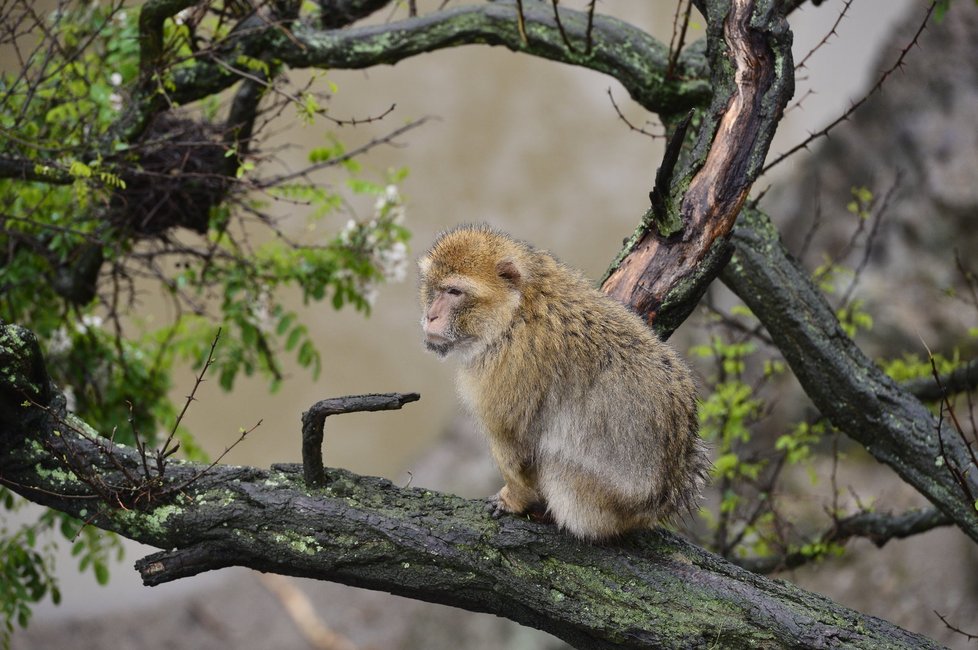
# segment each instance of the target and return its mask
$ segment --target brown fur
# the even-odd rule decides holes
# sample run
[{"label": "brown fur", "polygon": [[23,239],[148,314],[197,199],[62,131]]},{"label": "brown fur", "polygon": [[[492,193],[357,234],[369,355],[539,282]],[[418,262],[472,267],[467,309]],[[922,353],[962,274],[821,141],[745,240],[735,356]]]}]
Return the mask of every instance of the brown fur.
[{"label": "brown fur", "polygon": [[462,397],[482,422],[506,486],[493,498],[497,511],[522,513],[544,504],[555,521],[582,539],[601,540],[665,519],[694,506],[709,464],[697,432],[695,386],[687,366],[670,347],[658,339],[635,314],[594,288],[581,274],[565,266],[548,254],[488,227],[463,227],[442,234],[419,261],[426,346],[441,355],[459,358],[458,387]]}]

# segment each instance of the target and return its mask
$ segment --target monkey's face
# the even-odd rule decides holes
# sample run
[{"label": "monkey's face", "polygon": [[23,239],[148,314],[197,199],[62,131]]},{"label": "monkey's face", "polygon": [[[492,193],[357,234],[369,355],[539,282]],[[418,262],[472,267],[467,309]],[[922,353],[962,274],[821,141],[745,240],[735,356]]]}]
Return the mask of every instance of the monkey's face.
[{"label": "monkey's face", "polygon": [[520,289],[521,275],[513,258],[514,251],[499,248],[494,242],[495,234],[490,231],[458,229],[443,236],[419,262],[422,315],[421,322],[426,348],[443,357],[450,355],[458,357],[466,364],[505,332],[510,327],[521,298]]},{"label": "monkey's face", "polygon": [[475,337],[466,333],[460,326],[466,314],[471,308],[472,299],[458,281],[433,288],[429,292],[430,296],[422,317],[422,327],[426,348],[443,357],[454,351],[462,352],[475,341]]}]

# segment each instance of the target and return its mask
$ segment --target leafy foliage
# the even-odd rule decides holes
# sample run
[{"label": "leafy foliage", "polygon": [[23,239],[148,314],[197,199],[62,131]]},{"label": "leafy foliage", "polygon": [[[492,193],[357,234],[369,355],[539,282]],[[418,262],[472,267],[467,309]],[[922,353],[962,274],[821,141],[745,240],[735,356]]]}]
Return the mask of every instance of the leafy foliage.
[{"label": "leafy foliage", "polygon": [[[735,304],[727,313],[714,308],[706,324],[712,333],[708,343],[692,347],[692,356],[706,361],[711,369],[706,395],[699,408],[702,435],[712,443],[716,457],[713,474],[720,498],[714,506],[700,510],[710,536],[704,543],[723,555],[753,566],[777,567],[777,563],[753,561],[766,560],[801,562],[841,555],[845,547],[830,536],[840,520],[850,514],[843,503],[848,500],[835,483],[836,467],[845,454],[837,448],[835,431],[806,404],[780,409],[776,398],[789,394],[801,399],[786,382],[785,363],[752,314],[743,304]],[[826,254],[812,272],[813,279],[835,305],[836,315],[845,334],[851,337],[873,330],[874,321],[863,300],[854,291],[866,263],[881,212],[873,192],[864,187],[853,187],[846,209],[856,220],[849,240],[835,256]],[[949,357],[935,354],[932,358],[905,352],[894,358],[878,360],[884,371],[899,382],[949,373],[962,365],[962,353],[955,348]],[[811,488],[827,482],[830,492],[819,508],[805,507],[805,503],[815,505]],[[871,508],[854,493],[850,495],[858,513]],[[845,263],[852,257],[861,260],[853,267]],[[816,523],[826,514],[829,520],[823,524]],[[820,461],[828,455],[832,465]]]},{"label": "leafy foliage", "polygon": [[[287,92],[275,80],[278,62],[239,53],[226,73],[242,75],[240,96],[228,100],[211,97],[179,110],[167,96],[173,89],[173,74],[234,30],[234,3],[214,3],[184,12],[164,20],[161,57],[151,62],[141,61],[138,13],[117,0],[105,4],[64,0],[37,26],[35,42],[7,35],[25,63],[22,69],[0,74],[0,130],[4,159],[23,168],[22,177],[0,178],[0,320],[28,325],[40,338],[53,380],[66,392],[72,412],[122,442],[152,442],[179,419],[171,398],[173,370],[180,364],[202,364],[219,326],[225,334],[214,364],[223,389],[231,390],[240,375],[263,375],[273,390],[282,384],[281,358],[286,353],[317,377],[321,367],[320,354],[299,312],[282,302],[297,291],[305,304],[324,302],[369,314],[378,283],[404,278],[408,233],[399,188],[407,172],[401,169],[373,180],[362,177],[361,167],[333,133],[309,153],[310,169],[337,168],[347,180],[338,190],[314,181],[305,171],[268,177],[258,129],[290,102],[309,124],[323,117],[325,98],[308,90]],[[100,584],[108,579],[109,558],[122,548],[113,536],[47,512],[38,521],[6,533],[0,548],[4,634],[30,619],[30,605],[47,596],[59,598],[50,552],[55,532],[70,540],[81,571],[92,570]],[[29,21],[37,17],[26,0],[17,0],[1,9],[4,22]],[[269,210],[273,202],[290,204],[293,212],[306,212],[306,224],[284,223]],[[141,295],[161,292],[170,306],[165,316],[145,312]],[[204,454],[183,426],[176,431],[183,453],[199,461]],[[358,218],[346,196],[374,198],[372,214]],[[18,508],[17,500],[4,489],[3,508]]]}]

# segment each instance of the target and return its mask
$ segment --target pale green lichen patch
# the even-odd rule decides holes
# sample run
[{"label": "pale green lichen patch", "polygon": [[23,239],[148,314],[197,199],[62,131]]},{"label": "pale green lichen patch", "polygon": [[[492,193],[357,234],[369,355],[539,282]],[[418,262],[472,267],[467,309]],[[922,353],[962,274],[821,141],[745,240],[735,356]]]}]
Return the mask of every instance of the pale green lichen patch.
[{"label": "pale green lichen patch", "polygon": [[181,506],[170,504],[160,506],[150,511],[128,510],[122,509],[113,511],[112,516],[119,524],[120,530],[127,531],[131,534],[144,533],[137,537],[145,537],[146,533],[158,538],[166,537],[172,531],[166,524],[171,517],[182,514],[185,510]]},{"label": "pale green lichen patch", "polygon": [[83,434],[91,438],[95,438],[100,436],[100,434],[88,424],[72,413],[68,413],[65,418],[65,422],[70,430]]},{"label": "pale green lichen patch", "polygon": [[35,473],[47,482],[64,489],[77,484],[79,481],[78,476],[72,471],[62,467],[50,468],[45,468],[39,462],[35,466]]},{"label": "pale green lichen patch", "polygon": [[294,551],[306,555],[314,555],[322,551],[323,547],[313,536],[301,535],[294,533],[272,533],[271,540],[278,544],[287,546]]}]

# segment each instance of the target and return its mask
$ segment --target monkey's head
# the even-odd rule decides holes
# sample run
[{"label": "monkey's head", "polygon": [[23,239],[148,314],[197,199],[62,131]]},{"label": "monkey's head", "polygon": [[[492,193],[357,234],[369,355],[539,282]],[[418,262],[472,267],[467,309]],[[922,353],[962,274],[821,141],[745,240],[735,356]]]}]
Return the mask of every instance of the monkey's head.
[{"label": "monkey's head", "polygon": [[440,235],[429,250],[419,259],[420,277],[420,294],[423,312],[421,321],[426,348],[443,357],[452,354],[467,360],[473,358],[508,329],[520,303],[522,286],[526,282],[529,250],[526,246],[486,226],[463,226]]}]

